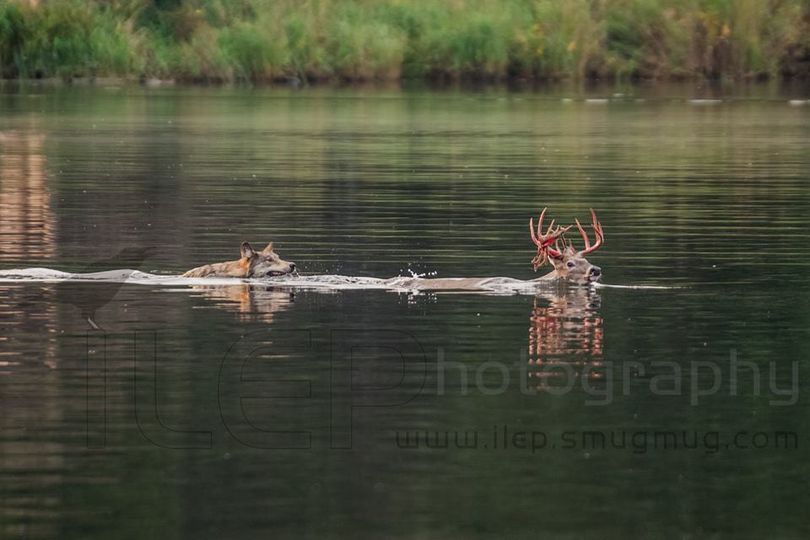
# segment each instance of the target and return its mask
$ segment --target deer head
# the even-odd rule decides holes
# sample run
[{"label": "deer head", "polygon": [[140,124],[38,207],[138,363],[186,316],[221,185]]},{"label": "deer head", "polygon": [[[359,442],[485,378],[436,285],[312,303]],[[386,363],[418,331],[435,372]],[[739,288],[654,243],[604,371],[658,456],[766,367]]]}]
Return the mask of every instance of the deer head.
[{"label": "deer head", "polygon": [[535,271],[548,261],[555,269],[546,277],[553,278],[558,278],[580,283],[596,282],[601,278],[601,269],[588,261],[584,256],[599,248],[604,243],[604,235],[601,224],[597,218],[595,213],[591,208],[592,226],[596,240],[592,245],[588,236],[578,219],[574,220],[584,243],[584,249],[578,251],[574,249],[573,244],[565,239],[564,235],[572,226],[555,228],[553,220],[547,230],[543,234],[543,220],[547,209],[545,207],[539,217],[536,230],[532,218],[529,223],[531,237],[537,248],[537,254],[531,262]]}]

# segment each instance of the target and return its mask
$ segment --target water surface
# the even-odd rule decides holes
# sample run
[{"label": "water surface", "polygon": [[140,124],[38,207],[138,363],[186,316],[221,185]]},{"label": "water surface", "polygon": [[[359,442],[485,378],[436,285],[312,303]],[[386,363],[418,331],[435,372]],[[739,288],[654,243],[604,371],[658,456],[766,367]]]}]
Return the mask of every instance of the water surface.
[{"label": "water surface", "polygon": [[[414,273],[442,277],[506,276],[531,280],[533,249],[525,223],[543,207],[564,223],[597,208],[608,238],[590,260],[602,267],[606,285],[661,288],[591,288],[551,286],[531,295],[417,294],[379,290],[325,290],[257,284],[162,284],[17,281],[0,283],[0,529],[4,538],[217,537],[447,537],[807,536],[807,502],[807,368],[810,182],[810,107],[788,103],[800,96],[766,92],[716,96],[683,89],[636,89],[614,97],[611,93],[463,91],[48,88],[26,86],[0,92],[0,270],[39,267],[79,273],[127,268],[170,276],[200,264],[236,258],[243,239],[260,246],[269,241],[306,274],[383,278]],[[660,433],[678,435],[678,448],[657,440]],[[781,445],[782,432],[795,435],[796,445]]]}]

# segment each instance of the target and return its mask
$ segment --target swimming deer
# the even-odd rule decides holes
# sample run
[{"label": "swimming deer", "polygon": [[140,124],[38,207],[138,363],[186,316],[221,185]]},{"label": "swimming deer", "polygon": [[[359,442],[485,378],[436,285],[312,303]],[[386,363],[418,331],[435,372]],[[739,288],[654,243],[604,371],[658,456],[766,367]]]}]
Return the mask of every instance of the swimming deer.
[{"label": "swimming deer", "polygon": [[[553,269],[548,273],[530,282],[544,282],[559,280],[580,284],[586,284],[599,281],[602,275],[601,268],[590,263],[585,257],[602,246],[604,242],[604,232],[594,210],[590,210],[592,221],[591,225],[595,238],[593,244],[579,220],[575,218],[575,223],[584,243],[584,248],[578,251],[574,248],[573,243],[567,240],[564,235],[573,225],[556,227],[553,219],[544,233],[543,224],[547,208],[544,208],[539,217],[536,227],[532,218],[528,221],[531,238],[538,250],[531,262],[534,272],[548,262]],[[475,290],[502,289],[526,283],[512,278],[498,277],[488,278],[394,278],[386,281],[393,286],[423,290]]]}]

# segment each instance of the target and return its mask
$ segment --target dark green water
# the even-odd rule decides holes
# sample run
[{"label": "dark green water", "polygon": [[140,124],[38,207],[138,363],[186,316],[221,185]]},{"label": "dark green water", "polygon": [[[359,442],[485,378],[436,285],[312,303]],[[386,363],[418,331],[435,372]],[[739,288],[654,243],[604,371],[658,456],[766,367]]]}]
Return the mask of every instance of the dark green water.
[{"label": "dark green water", "polygon": [[[101,284],[0,283],[0,536],[4,538],[137,538],[378,537],[395,538],[550,537],[806,537],[810,532],[807,514],[810,430],[807,398],[810,248],[807,231],[810,208],[810,106],[789,106],[786,96],[767,92],[736,95],[720,103],[691,103],[685,89],[637,90],[607,103],[586,102],[577,93],[440,92],[109,88],[33,89],[0,92],[0,269],[42,267],[79,271],[136,267],[153,273],[178,273],[198,264],[236,258],[240,241],[270,242],[305,273],[387,277],[412,272],[450,276],[534,277],[526,221],[543,206],[565,223],[597,207],[607,236],[605,246],[588,258],[603,268],[605,284],[672,288],[550,288],[535,295],[403,294],[373,290],[325,292],[240,286],[215,288]],[[103,330],[92,330],[81,314],[90,311]]]}]

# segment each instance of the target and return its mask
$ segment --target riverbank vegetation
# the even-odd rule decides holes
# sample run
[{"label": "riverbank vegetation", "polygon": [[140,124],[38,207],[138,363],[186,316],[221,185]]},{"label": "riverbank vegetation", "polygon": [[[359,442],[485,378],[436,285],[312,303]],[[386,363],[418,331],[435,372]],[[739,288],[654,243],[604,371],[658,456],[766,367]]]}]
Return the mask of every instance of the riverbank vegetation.
[{"label": "riverbank vegetation", "polygon": [[7,78],[116,76],[204,81],[279,81],[435,79],[482,79],[486,80],[584,78],[650,79],[810,77],[810,1],[801,0],[4,0],[0,5],[0,73]]}]

